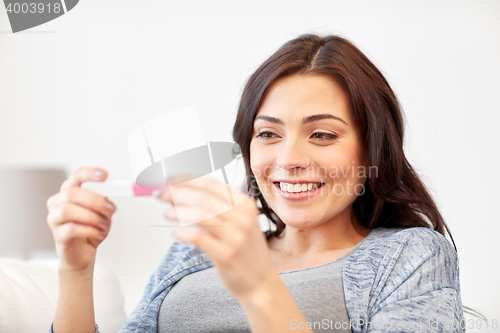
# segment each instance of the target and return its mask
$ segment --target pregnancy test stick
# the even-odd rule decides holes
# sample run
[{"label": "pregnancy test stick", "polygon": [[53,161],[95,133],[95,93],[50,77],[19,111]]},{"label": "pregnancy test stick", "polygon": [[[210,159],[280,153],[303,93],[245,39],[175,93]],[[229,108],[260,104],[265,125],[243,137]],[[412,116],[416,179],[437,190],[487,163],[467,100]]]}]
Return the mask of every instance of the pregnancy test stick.
[{"label": "pregnancy test stick", "polygon": [[153,191],[156,189],[148,189],[139,187],[136,183],[130,180],[108,180],[103,182],[97,182],[89,181],[81,183],[81,187],[88,190],[96,193],[103,196],[110,197],[122,197],[145,196],[151,196]]}]

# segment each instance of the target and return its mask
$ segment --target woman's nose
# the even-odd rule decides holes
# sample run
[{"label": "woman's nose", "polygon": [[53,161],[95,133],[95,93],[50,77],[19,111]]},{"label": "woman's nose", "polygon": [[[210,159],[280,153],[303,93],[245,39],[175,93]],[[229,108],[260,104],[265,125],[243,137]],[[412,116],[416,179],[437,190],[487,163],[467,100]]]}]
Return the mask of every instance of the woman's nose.
[{"label": "woman's nose", "polygon": [[310,159],[307,153],[307,148],[305,144],[297,140],[282,140],[283,145],[279,151],[277,159],[277,166],[282,169],[288,172],[301,169],[306,168],[310,165]]}]

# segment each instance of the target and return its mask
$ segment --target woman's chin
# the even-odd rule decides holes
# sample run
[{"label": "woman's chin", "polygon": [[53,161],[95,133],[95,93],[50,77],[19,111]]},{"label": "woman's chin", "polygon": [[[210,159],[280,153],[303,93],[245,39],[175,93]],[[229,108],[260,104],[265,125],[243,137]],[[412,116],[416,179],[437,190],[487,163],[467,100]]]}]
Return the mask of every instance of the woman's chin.
[{"label": "woman's chin", "polygon": [[288,214],[278,214],[283,222],[288,226],[295,228],[309,228],[314,226],[317,225],[318,219],[314,218],[311,214],[294,214],[291,212],[286,213]]}]

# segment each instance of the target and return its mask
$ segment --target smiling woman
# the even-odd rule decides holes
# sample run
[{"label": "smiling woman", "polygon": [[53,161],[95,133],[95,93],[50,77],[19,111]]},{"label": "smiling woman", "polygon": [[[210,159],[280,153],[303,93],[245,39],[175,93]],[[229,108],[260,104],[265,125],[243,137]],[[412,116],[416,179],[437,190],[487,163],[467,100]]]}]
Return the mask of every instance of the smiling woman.
[{"label": "smiling woman", "polygon": [[[303,35],[286,43],[257,69],[245,85],[233,133],[234,140],[240,145],[245,164],[247,179],[246,192],[260,202],[260,210],[277,228],[266,233],[273,263],[280,270],[305,268],[325,263],[350,253],[342,268],[342,280],[345,299],[340,298],[349,319],[365,323],[358,327],[350,327],[349,331],[384,331],[385,325],[410,324],[424,331],[432,328],[448,331],[463,331],[464,324],[460,292],[457,255],[445,237],[445,229],[455,246],[448,228],[429,193],[405,157],[403,149],[403,122],[398,100],[382,74],[352,43],[338,36]],[[309,319],[315,315],[299,305]],[[397,331],[414,331],[414,328],[402,329]],[[325,293],[329,288],[323,283]],[[383,325],[377,328],[370,324]]]},{"label": "smiling woman", "polygon": [[[200,222],[199,216],[214,216],[196,224],[201,228],[176,230],[174,243],[151,277],[140,302],[119,332],[270,332],[411,332],[420,331],[463,332],[465,326],[460,290],[458,256],[444,234],[447,227],[433,200],[404,156],[402,115],[396,97],[378,69],[351,42],[336,36],[303,35],[285,44],[256,70],[245,86],[232,135],[240,147],[245,164],[247,181],[244,193],[233,191],[235,206],[221,214],[212,214],[227,205],[227,185],[204,177],[178,185],[174,200],[169,189],[158,194],[158,199],[172,203],[168,218],[176,221],[182,212],[191,223]],[[60,290],[53,332],[88,332],[98,328],[93,319],[92,278],[96,249],[107,235],[115,208],[109,201],[79,187],[83,181],[106,178],[105,171],[85,168],[76,172],[49,201],[49,221],[61,260],[59,276]],[[261,231],[257,216],[264,213],[276,226],[275,230]]]}]

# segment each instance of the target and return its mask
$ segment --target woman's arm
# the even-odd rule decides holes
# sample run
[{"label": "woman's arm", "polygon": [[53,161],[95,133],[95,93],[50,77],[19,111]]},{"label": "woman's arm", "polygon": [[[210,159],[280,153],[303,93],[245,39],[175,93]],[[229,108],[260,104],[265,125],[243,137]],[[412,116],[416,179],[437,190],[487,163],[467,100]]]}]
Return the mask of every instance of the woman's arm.
[{"label": "woman's arm", "polygon": [[111,224],[111,219],[116,207],[105,198],[80,187],[81,183],[88,181],[103,181],[108,176],[104,170],[93,168],[80,168],[63,183],[59,192],[48,199],[47,204],[48,211],[47,222],[52,232],[57,253],[59,257],[59,293],[55,316],[50,331],[57,333],[73,332],[78,333],[90,333],[97,332],[94,315],[93,296],[93,276],[96,252],[98,246],[108,235]]},{"label": "woman's arm", "polygon": [[55,317],[53,325],[53,332],[60,332],[91,333],[96,332],[93,299],[93,279],[94,265],[90,265],[88,270],[84,271],[75,271],[70,269],[60,268],[58,273],[59,277],[59,291]]}]

